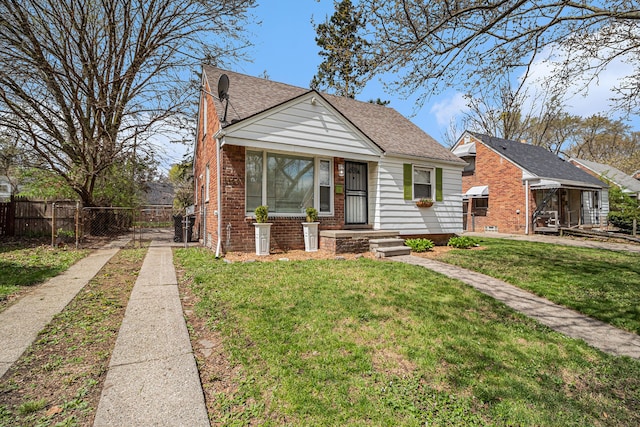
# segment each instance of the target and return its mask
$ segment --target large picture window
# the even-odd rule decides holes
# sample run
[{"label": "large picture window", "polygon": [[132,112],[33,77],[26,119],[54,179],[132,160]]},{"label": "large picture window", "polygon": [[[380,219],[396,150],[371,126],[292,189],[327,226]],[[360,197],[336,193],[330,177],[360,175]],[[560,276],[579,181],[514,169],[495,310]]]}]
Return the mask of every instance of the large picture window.
[{"label": "large picture window", "polygon": [[307,207],[316,207],[320,213],[330,213],[332,209],[331,195],[332,191],[332,175],[331,171],[332,161],[323,159],[317,160],[311,157],[294,156],[287,154],[252,151],[246,151],[246,211],[251,214],[258,205],[268,205],[270,213],[304,215]]}]

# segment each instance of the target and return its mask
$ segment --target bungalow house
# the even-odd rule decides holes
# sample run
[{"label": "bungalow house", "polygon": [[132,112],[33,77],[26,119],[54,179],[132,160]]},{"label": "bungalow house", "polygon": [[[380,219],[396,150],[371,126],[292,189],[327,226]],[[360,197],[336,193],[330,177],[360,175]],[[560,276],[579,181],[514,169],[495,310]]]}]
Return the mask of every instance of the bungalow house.
[{"label": "bungalow house", "polygon": [[608,214],[608,189],[607,185],[542,147],[467,131],[461,136],[452,149],[453,153],[467,162],[462,176],[464,229],[471,231],[494,231],[510,233],[557,232],[560,228],[598,226],[605,222]]},{"label": "bungalow house", "polygon": [[[250,252],[255,248],[254,211],[260,205],[268,205],[271,228],[271,250],[304,249],[303,227],[306,207],[315,207],[319,214],[319,247],[337,252],[368,251],[368,239],[373,237],[426,235],[436,238],[444,238],[462,231],[461,172],[465,163],[392,108],[335,96],[204,65],[194,157],[196,232],[204,245],[215,249],[217,253],[236,251]],[[419,208],[415,201],[421,198],[432,198],[435,204],[429,208]]]},{"label": "bungalow house", "polygon": [[596,177],[605,179],[608,183],[616,186],[620,188],[622,192],[640,201],[640,181],[614,167],[608,165],[581,159],[571,158],[569,162],[588,173]]}]

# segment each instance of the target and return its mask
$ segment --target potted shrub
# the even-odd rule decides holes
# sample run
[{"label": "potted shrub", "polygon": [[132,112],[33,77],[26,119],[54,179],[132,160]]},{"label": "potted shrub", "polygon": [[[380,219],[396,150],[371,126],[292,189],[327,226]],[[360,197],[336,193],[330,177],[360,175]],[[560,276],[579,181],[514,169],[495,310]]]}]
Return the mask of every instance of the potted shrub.
[{"label": "potted shrub", "polygon": [[253,224],[255,228],[255,233],[256,255],[260,256],[263,255],[269,255],[270,251],[270,230],[272,223],[267,223],[268,215],[268,206],[261,205],[256,208],[254,212],[256,220],[257,221]]},{"label": "potted shrub", "polygon": [[305,246],[305,251],[310,252],[314,252],[318,250],[318,226],[319,222],[317,222],[318,217],[318,213],[316,209],[312,207],[308,207],[306,210],[306,222],[302,222],[304,238]]},{"label": "potted shrub", "polygon": [[416,202],[416,206],[422,208],[427,208],[432,206],[434,202],[433,203],[433,199],[429,198],[421,198]]}]

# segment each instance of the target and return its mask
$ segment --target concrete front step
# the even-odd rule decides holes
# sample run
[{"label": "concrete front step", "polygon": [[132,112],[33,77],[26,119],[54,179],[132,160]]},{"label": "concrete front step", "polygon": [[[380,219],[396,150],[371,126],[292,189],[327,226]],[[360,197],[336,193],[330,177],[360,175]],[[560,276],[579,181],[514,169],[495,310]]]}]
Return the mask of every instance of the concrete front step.
[{"label": "concrete front step", "polygon": [[410,247],[404,246],[392,246],[388,247],[379,247],[373,251],[376,255],[377,258],[386,258],[390,257],[399,256],[410,255],[411,251]]},{"label": "concrete front step", "polygon": [[404,239],[395,237],[397,238],[386,238],[370,239],[369,242],[370,251],[374,252],[378,248],[388,247],[403,246],[404,244]]}]

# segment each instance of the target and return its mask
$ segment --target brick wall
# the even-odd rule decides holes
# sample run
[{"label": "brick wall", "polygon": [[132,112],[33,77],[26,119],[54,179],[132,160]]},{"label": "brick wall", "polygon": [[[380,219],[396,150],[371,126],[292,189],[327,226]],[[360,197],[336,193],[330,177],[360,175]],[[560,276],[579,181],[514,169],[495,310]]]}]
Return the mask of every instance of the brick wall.
[{"label": "brick wall", "polygon": [[[475,216],[475,231],[484,231],[486,227],[497,227],[497,231],[511,233],[524,233],[526,224],[525,187],[522,180],[522,170],[518,167],[477,140],[476,141],[476,168],[473,174],[464,173],[462,180],[463,193],[474,186],[489,185],[489,196],[488,209],[485,216]],[[467,219],[467,230],[472,232],[471,201],[470,199]],[[530,212],[534,210],[534,203],[530,196]]]},{"label": "brick wall", "polygon": [[[217,218],[214,213],[218,210],[216,193],[217,185],[217,171],[216,142],[213,136],[220,128],[220,122],[211,96],[203,93],[202,102],[206,102],[208,115],[205,130],[202,103],[199,109],[199,125],[196,150],[194,158],[195,204],[196,219],[194,225],[194,232],[197,233],[200,241],[215,249],[218,238],[217,231],[218,227]],[[209,164],[209,187],[208,202],[206,193],[202,198],[201,188],[206,188],[206,170]],[[202,219],[201,212],[205,212],[206,207],[206,217]],[[211,92],[209,87],[205,86],[206,91]]]},{"label": "brick wall", "polygon": [[[229,145],[225,145],[221,150],[222,170],[222,243],[224,252],[255,252],[255,231],[253,215],[247,215],[245,208],[245,147]],[[300,249],[304,249],[304,241],[302,224],[307,219],[302,215],[298,217],[271,217],[267,220],[272,223],[270,243],[271,251],[276,252]],[[344,198],[342,194],[336,194],[334,198],[334,217],[319,217],[319,230],[326,229],[341,229],[344,224]],[[344,177],[338,177],[338,164],[345,161],[339,158],[334,158],[334,176],[335,184],[344,184]],[[227,243],[228,231],[229,229],[231,237]]]}]

